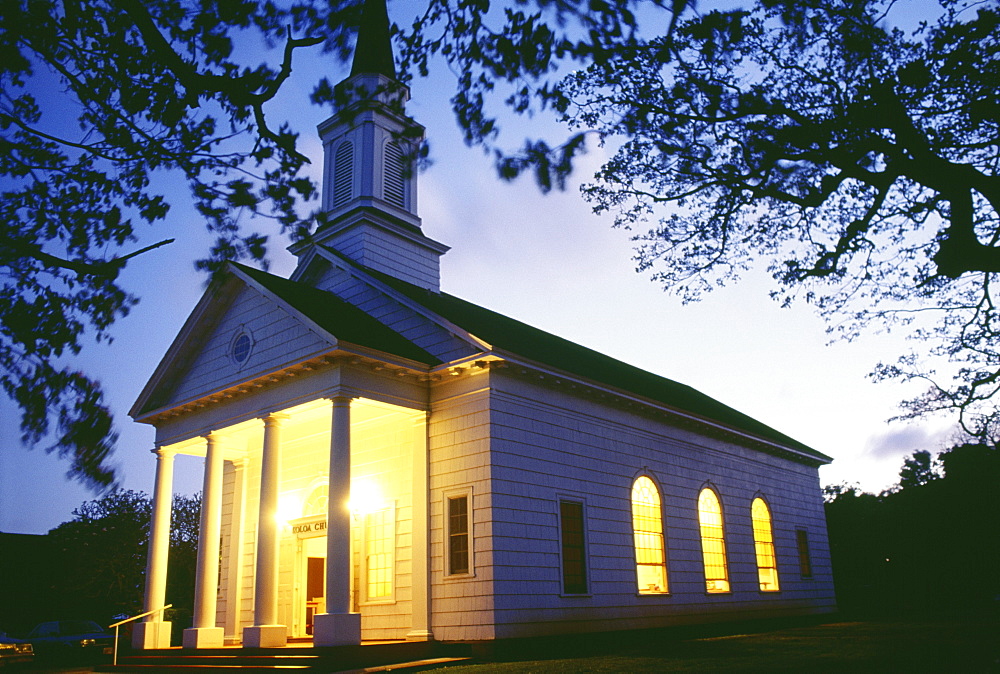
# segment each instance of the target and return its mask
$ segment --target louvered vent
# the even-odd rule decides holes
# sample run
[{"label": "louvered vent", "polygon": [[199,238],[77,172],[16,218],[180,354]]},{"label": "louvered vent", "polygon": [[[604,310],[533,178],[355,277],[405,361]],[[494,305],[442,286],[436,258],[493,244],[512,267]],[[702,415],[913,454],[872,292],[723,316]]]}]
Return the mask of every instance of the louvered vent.
[{"label": "louvered vent", "polygon": [[353,176],[353,145],[349,142],[343,142],[338,148],[335,155],[334,166],[333,207],[339,207],[349,202],[352,196]]},{"label": "louvered vent", "polygon": [[384,199],[394,205],[405,208],[405,193],[403,153],[398,143],[390,142],[385,147],[384,176]]}]

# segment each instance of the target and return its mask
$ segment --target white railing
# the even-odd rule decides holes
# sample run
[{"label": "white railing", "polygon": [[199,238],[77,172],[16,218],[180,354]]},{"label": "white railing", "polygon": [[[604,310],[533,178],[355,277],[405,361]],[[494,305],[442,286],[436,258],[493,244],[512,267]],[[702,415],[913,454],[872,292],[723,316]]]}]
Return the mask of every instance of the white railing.
[{"label": "white railing", "polygon": [[108,626],[115,629],[115,636],[113,650],[113,666],[117,666],[117,659],[119,632],[119,627],[124,624],[128,623],[155,613],[161,612],[172,607],[172,603],[162,607],[134,616],[125,619]]}]

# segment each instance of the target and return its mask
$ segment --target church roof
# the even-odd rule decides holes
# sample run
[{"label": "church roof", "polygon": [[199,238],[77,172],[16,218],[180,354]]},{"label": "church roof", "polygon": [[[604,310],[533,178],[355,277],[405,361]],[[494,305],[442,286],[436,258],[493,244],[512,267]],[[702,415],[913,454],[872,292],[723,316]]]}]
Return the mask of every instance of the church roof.
[{"label": "church roof", "polygon": [[757,436],[797,450],[823,462],[832,461],[829,457],[786,435],[688,386],[649,372],[524,323],[446,293],[435,293],[369,269],[364,270],[414,301],[486,342],[491,346],[590,380],[609,385]]},{"label": "church roof", "polygon": [[390,38],[390,25],[385,0],[366,0],[363,7],[352,67],[351,75],[368,74],[381,74],[396,80],[396,74]]},{"label": "church roof", "polygon": [[441,364],[440,360],[353,305],[330,293],[305,284],[289,280],[237,263],[230,263],[241,271],[338,339],[432,366]]},{"label": "church roof", "polygon": [[[831,461],[829,457],[778,431],[688,386],[649,372],[449,294],[433,292],[360,265],[324,245],[323,249],[388,286],[429,312],[476,337],[491,348],[656,401],[674,409],[697,416],[790,448],[824,463]],[[347,341],[433,365],[442,363],[386,326],[329,293],[310,286],[237,265],[242,270],[319,324],[327,323],[330,332]],[[349,334],[344,330],[351,321],[356,321]],[[331,309],[343,314],[330,314]],[[406,348],[420,350],[418,354]]]}]

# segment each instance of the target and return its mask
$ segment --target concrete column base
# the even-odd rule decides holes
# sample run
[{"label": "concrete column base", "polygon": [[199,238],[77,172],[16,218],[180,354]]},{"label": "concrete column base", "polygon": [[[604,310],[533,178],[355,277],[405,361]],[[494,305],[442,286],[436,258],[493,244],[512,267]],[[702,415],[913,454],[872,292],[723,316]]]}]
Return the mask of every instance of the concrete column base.
[{"label": "concrete column base", "polygon": [[220,648],[225,645],[224,629],[220,627],[207,627],[203,628],[188,628],[183,631],[182,644],[184,648],[195,649]]},{"label": "concrete column base", "polygon": [[405,637],[407,641],[430,641],[434,640],[432,632],[428,630],[413,630],[407,633]]},{"label": "concrete column base", "polygon": [[287,627],[283,625],[261,625],[243,628],[243,648],[277,648],[287,646]]},{"label": "concrete column base", "polygon": [[326,613],[314,616],[313,635],[314,646],[327,646],[360,645],[361,641],[361,613],[352,613],[334,614]]},{"label": "concrete column base", "polygon": [[137,650],[165,649],[170,647],[172,622],[163,621],[155,621],[151,622],[140,622],[135,624],[132,635],[132,647]]}]

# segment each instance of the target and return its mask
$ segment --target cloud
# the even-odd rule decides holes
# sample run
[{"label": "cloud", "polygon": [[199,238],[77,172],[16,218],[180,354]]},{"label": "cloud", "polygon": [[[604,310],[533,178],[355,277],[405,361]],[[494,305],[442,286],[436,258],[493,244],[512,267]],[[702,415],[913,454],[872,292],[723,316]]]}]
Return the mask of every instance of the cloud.
[{"label": "cloud", "polygon": [[924,426],[908,425],[903,427],[898,427],[869,437],[866,441],[862,456],[869,459],[880,460],[896,459],[920,450],[927,450],[933,452],[944,448],[954,436],[956,428],[950,426],[936,428]]}]

